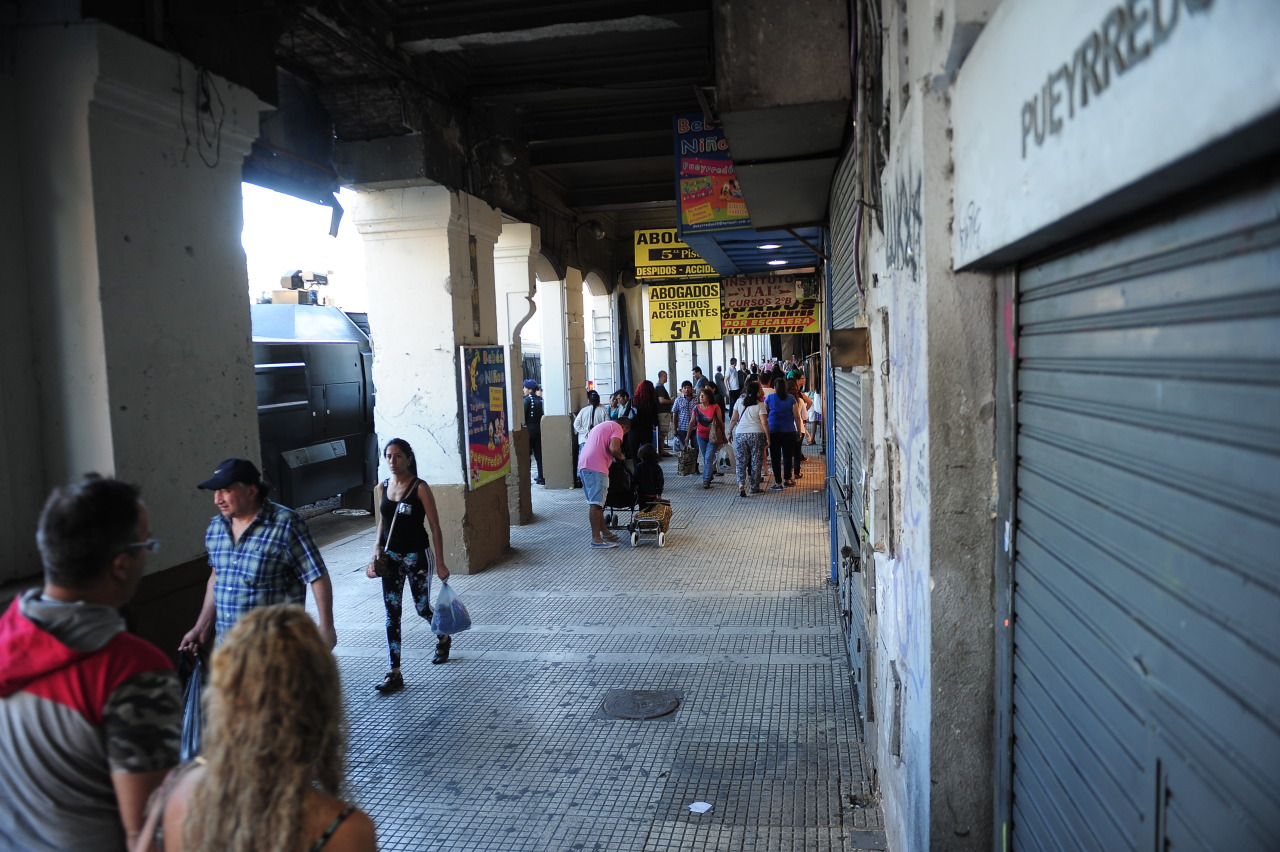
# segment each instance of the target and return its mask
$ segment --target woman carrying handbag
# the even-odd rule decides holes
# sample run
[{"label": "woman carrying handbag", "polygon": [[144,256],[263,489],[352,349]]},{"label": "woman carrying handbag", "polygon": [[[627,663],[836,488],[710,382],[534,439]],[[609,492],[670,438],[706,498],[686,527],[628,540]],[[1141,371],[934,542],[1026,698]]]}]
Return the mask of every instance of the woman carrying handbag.
[{"label": "woman carrying handbag", "polygon": [[703,489],[709,489],[714,472],[713,468],[715,454],[719,446],[726,442],[722,409],[714,402],[715,396],[714,386],[705,385],[700,392],[700,402],[696,407],[690,421],[689,436],[691,440],[696,438],[703,465]]},{"label": "woman carrying handbag", "polygon": [[[444,582],[450,573],[445,563],[437,508],[430,487],[417,476],[416,459],[412,449],[406,441],[396,438],[387,442],[383,453],[392,475],[379,486],[376,500],[379,511],[375,546],[367,574],[381,578],[386,624],[390,669],[375,688],[384,695],[403,689],[404,681],[400,670],[402,597],[407,578],[417,614],[429,621],[432,617],[430,602],[431,570]],[[451,636],[439,634],[433,664],[446,663],[450,653]]]}]

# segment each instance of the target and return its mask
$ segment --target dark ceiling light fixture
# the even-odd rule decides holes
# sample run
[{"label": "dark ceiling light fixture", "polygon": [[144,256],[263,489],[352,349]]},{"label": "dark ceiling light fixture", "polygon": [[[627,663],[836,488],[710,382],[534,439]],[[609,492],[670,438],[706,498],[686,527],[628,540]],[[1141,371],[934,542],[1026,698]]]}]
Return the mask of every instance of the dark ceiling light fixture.
[{"label": "dark ceiling light fixture", "polygon": [[604,226],[599,220],[592,219],[578,225],[578,228],[586,229],[596,241],[603,240],[606,236],[606,232]]}]

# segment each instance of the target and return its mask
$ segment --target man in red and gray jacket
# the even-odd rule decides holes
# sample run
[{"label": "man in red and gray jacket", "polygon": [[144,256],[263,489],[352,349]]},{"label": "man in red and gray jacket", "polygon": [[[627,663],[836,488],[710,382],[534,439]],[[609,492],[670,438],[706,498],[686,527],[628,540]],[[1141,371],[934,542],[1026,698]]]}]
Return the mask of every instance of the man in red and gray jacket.
[{"label": "man in red and gray jacket", "polygon": [[125,850],[143,827],[146,800],[177,761],[182,705],[177,679],[168,658],[152,644],[128,633],[118,609],[134,595],[150,552],[158,548],[136,486],[93,476],[53,492],[41,513],[37,538],[44,568],[45,585],[20,595],[0,618],[0,800],[0,848],[7,850]]}]

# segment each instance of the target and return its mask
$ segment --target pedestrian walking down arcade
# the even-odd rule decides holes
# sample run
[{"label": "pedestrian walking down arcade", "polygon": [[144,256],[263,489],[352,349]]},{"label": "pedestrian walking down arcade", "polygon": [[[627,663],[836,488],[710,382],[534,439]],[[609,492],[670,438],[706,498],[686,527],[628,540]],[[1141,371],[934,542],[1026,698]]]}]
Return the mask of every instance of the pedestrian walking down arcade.
[{"label": "pedestrian walking down arcade", "polygon": [[734,407],[730,424],[730,434],[735,444],[736,458],[736,477],[740,496],[746,497],[748,491],[754,495],[762,491],[761,485],[764,475],[765,459],[770,440],[766,406],[760,402],[760,383],[753,378],[746,382],[745,392],[738,400]]},{"label": "pedestrian walking down arcade", "polygon": [[[422,618],[431,620],[430,590],[432,572],[443,582],[451,575],[445,562],[439,518],[434,496],[429,485],[418,477],[416,456],[407,441],[397,438],[389,440],[384,449],[384,457],[391,474],[377,489],[378,523],[373,554],[369,569],[371,576],[377,576],[375,566],[384,556],[381,581],[390,669],[374,689],[386,695],[398,691],[406,685],[401,670],[401,626],[404,586],[408,582],[415,609]],[[432,664],[442,664],[448,660],[452,642],[452,636],[438,635]]]}]

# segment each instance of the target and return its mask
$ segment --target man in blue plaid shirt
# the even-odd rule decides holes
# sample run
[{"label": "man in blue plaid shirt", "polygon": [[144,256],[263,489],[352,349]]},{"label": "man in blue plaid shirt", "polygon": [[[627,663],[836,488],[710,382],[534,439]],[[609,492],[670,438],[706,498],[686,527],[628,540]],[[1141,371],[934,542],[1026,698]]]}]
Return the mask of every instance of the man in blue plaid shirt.
[{"label": "man in blue plaid shirt", "polygon": [[208,643],[213,626],[218,637],[223,637],[243,614],[255,607],[286,603],[304,605],[307,585],[311,587],[317,607],[320,633],[330,648],[336,645],[332,606],[332,584],[321,555],[303,519],[295,511],[266,499],[268,488],[255,465],[246,459],[228,459],[219,465],[213,477],[198,486],[214,492],[214,501],[220,514],[211,520],[205,536],[211,570],[203,606],[195,626],[183,637],[179,650],[193,650]]},{"label": "man in blue plaid shirt", "polygon": [[683,449],[686,439],[689,426],[696,404],[694,397],[694,384],[687,380],[681,383],[680,396],[676,398],[672,405],[672,415],[674,423],[674,448],[677,453]]}]

